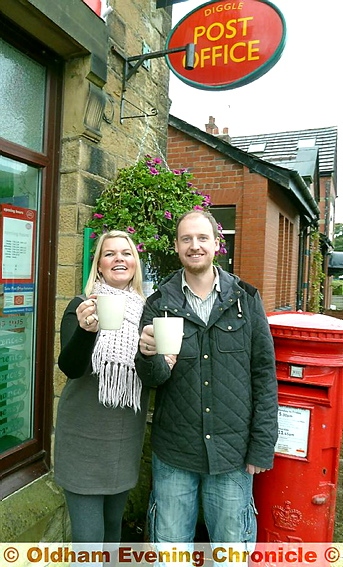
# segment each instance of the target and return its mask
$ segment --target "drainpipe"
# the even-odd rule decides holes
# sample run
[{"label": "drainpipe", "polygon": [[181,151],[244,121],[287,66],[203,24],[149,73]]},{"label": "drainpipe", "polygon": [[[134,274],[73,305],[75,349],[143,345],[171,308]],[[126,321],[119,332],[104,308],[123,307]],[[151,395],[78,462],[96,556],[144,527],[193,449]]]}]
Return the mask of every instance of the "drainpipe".
[{"label": "drainpipe", "polygon": [[325,205],[324,220],[325,218],[324,227],[324,232],[325,236],[329,238],[330,226],[330,182],[326,180],[325,185]]},{"label": "drainpipe", "polygon": [[304,288],[304,271],[305,255],[309,255],[305,248],[306,243],[308,234],[308,227],[304,227],[300,229],[299,240],[299,245],[298,249],[299,259],[298,271],[297,280],[296,305],[296,309],[299,310],[305,309],[306,311],[306,306],[303,306]]}]

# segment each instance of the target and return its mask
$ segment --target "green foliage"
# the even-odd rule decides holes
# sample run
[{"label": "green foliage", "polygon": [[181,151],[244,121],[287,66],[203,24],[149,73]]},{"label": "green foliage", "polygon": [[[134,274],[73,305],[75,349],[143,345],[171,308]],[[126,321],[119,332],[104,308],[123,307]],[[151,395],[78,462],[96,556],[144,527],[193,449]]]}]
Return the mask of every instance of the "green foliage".
[{"label": "green foliage", "polygon": [[333,242],[335,252],[336,251],[343,251],[343,224],[341,223],[336,223],[334,226],[334,237]]},{"label": "green foliage", "polygon": [[[187,169],[175,170],[169,170],[164,167],[160,158],[154,158],[147,156],[133,166],[121,169],[116,178],[103,192],[97,200],[89,227],[93,229],[92,238],[96,239],[101,233],[114,229],[126,231],[135,243],[141,258],[149,269],[150,273],[154,280],[158,281],[172,271],[180,267],[179,261],[174,249],[175,227],[177,218],[184,213],[193,209],[208,210],[210,204],[209,196],[203,194],[194,188],[191,182],[192,176]],[[221,253],[226,253],[224,246],[225,240],[221,238]]]},{"label": "green foliage", "polygon": [[334,295],[337,296],[342,296],[343,294],[343,281],[338,279],[333,279],[331,283],[333,296]]},{"label": "green foliage", "polygon": [[312,232],[310,245],[311,253],[310,280],[310,293],[308,305],[309,312],[319,313],[322,308],[323,293],[322,292],[322,283],[325,279],[325,275],[322,270],[323,258],[320,248],[320,235],[318,230]]}]

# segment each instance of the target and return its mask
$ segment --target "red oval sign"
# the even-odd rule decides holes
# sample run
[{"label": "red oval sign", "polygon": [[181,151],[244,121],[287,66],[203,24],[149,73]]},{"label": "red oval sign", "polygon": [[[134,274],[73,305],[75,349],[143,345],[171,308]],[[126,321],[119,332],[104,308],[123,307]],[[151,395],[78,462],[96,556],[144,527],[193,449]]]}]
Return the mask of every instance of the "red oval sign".
[{"label": "red oval sign", "polygon": [[175,49],[193,42],[195,46],[194,70],[185,70],[185,52],[172,53],[166,56],[167,64],[178,78],[193,87],[208,90],[222,90],[240,87],[257,79],[271,69],[280,58],[285,45],[286,29],[284,17],[274,5],[262,0],[244,0],[240,2],[210,2],[202,5],[185,16],[172,30],[167,41],[167,49]]}]

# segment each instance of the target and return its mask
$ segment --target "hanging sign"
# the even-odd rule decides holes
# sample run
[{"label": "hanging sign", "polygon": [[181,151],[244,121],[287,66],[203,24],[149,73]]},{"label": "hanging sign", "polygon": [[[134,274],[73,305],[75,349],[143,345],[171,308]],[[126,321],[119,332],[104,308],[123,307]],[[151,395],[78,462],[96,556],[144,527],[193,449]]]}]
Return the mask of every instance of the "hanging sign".
[{"label": "hanging sign", "polygon": [[286,27],[283,15],[273,4],[263,0],[246,0],[239,2],[209,2],[198,7],[183,18],[172,30],[167,41],[167,49],[179,48],[193,42],[195,46],[194,70],[185,70],[185,52],[170,53],[166,57],[167,63],[176,76],[184,82],[193,87],[206,90],[226,90],[240,87],[257,79],[271,69],[280,58],[285,45]]},{"label": "hanging sign", "polygon": [[84,3],[90,7],[92,11],[94,11],[99,17],[101,14],[101,0],[83,0]]},{"label": "hanging sign", "polygon": [[188,1],[186,0],[156,0],[156,8],[164,8],[172,5],[178,3]]}]

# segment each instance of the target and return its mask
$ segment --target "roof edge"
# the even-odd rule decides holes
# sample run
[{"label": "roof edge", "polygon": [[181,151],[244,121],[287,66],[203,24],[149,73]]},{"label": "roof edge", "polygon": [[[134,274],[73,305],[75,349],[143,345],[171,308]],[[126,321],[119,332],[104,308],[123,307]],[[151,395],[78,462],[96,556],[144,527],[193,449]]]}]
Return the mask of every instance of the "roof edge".
[{"label": "roof edge", "polygon": [[228,142],[218,138],[172,115],[169,115],[168,122],[169,125],[181,131],[223,154],[228,156],[249,168],[250,171],[257,173],[273,181],[292,192],[304,211],[306,217],[311,222],[317,222],[320,212],[317,204],[310,193],[304,180],[298,172],[267,162],[254,155],[249,155],[244,151],[234,146]]}]

